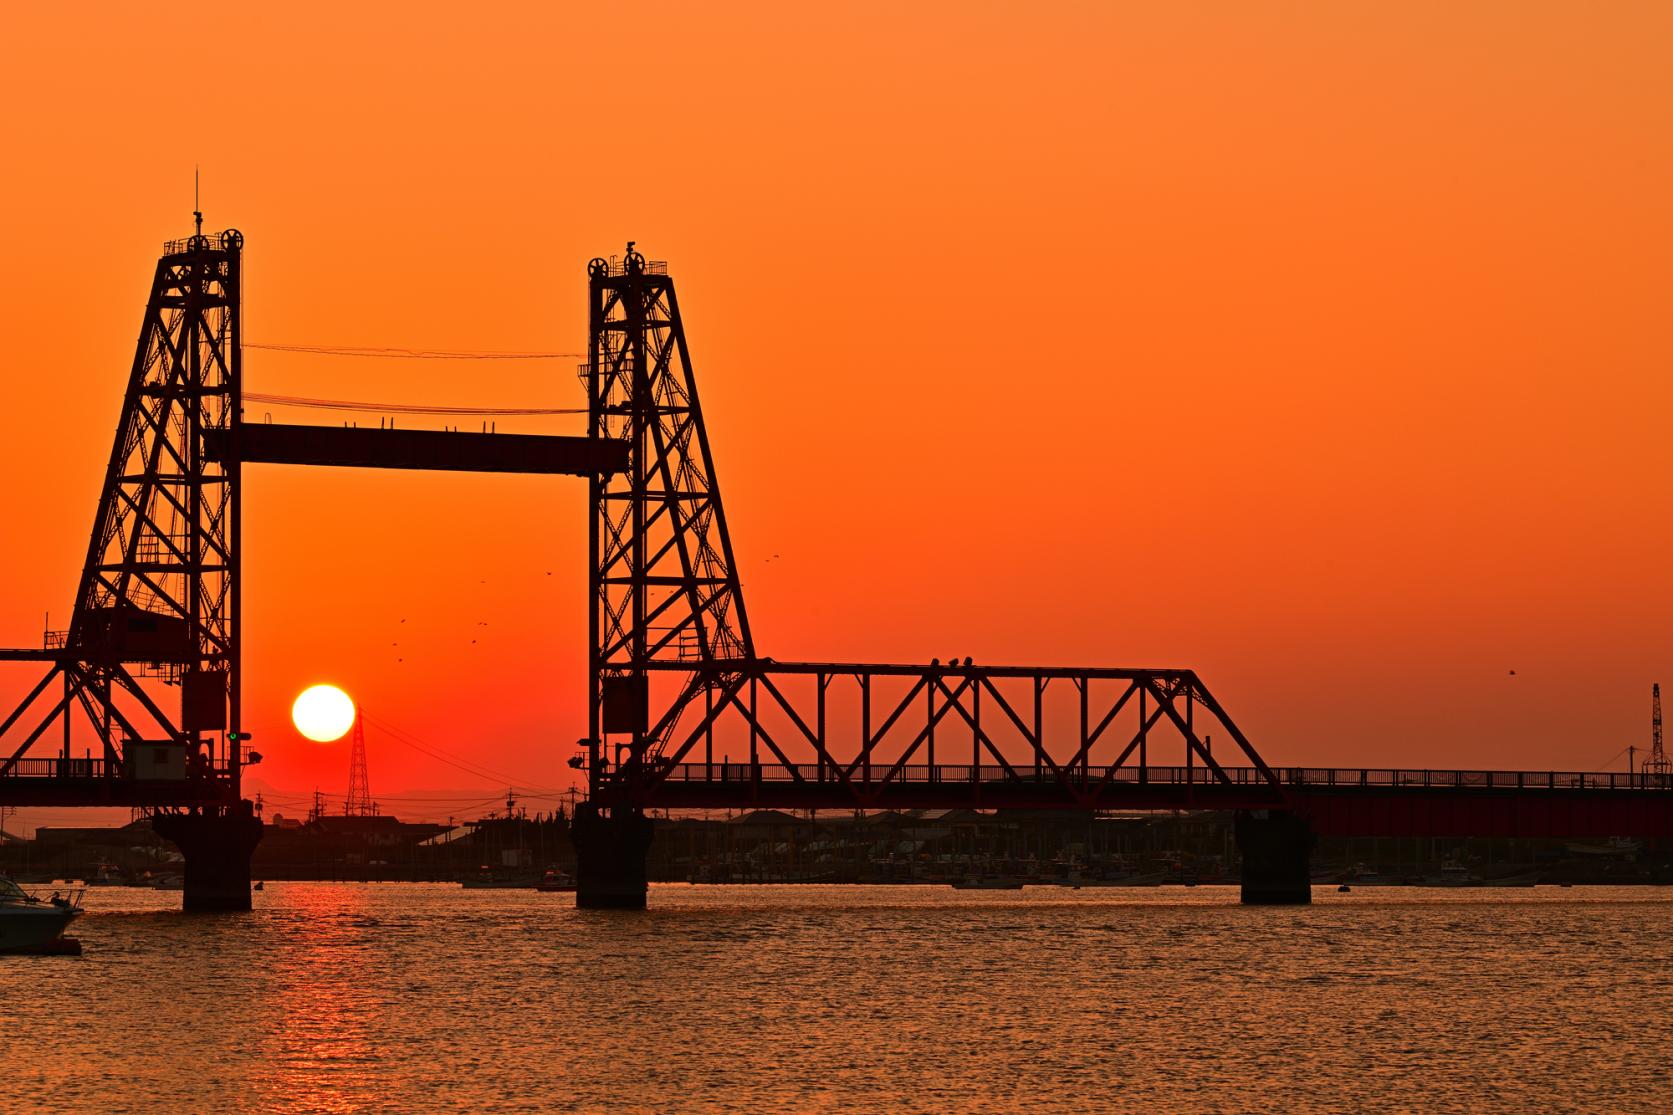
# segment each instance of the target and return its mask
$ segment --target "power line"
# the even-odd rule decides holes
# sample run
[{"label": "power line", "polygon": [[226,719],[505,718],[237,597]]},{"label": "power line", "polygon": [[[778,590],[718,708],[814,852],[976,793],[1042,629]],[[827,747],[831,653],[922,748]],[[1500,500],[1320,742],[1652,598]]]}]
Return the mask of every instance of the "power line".
[{"label": "power line", "polygon": [[[407,732],[362,710],[368,721],[410,748],[464,772],[489,781],[514,785],[518,780],[516,776],[475,765],[459,756],[454,755]],[[527,787],[533,791],[546,791],[550,793],[562,793],[567,791],[553,787],[536,785]]]},{"label": "power line", "polygon": [[489,407],[465,407],[438,405],[340,400],[251,392],[244,392],[244,401],[305,408],[365,412],[421,414],[430,415],[513,416],[588,414],[587,408]]},{"label": "power line", "polygon": [[1623,747],[1622,749],[1601,763],[1589,769],[1592,773],[1605,773],[1610,766],[1624,755],[1627,754],[1628,748]]},{"label": "power line", "polygon": [[588,354],[569,352],[458,350],[415,349],[378,346],[341,346],[286,344],[263,344],[244,341],[241,348],[296,353],[350,357],[397,359],[469,360],[530,360],[585,359]]}]

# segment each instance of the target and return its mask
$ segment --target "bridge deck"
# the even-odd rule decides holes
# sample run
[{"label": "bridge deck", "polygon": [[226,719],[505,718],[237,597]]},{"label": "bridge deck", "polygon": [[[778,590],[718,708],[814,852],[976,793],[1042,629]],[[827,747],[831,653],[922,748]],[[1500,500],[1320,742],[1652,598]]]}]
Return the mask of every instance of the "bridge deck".
[{"label": "bridge deck", "polygon": [[[666,778],[647,790],[609,781],[599,800],[670,809],[921,809],[1132,810],[1136,811],[1288,809],[1308,818],[1319,836],[1587,837],[1624,836],[1673,839],[1673,778],[1668,775],[1545,771],[1412,770],[1361,768],[1273,768],[1276,785],[1248,766],[1227,768],[1224,782],[1203,767],[1084,767],[1062,773],[996,765],[907,765],[845,771],[829,765],[687,764],[670,767]],[[230,782],[220,774],[176,780],[139,780],[126,776],[121,766],[96,759],[25,758],[0,777],[0,806],[143,806],[223,803],[232,800]]]},{"label": "bridge deck", "polygon": [[1673,778],[1666,775],[1545,771],[1425,770],[1361,768],[1274,768],[1275,785],[1250,766],[1226,768],[1226,781],[1200,767],[1078,767],[1065,773],[997,765],[873,766],[869,771],[811,764],[801,766],[691,763],[675,765],[657,785],[634,795],[625,785],[614,785],[601,800],[637,801],[654,808],[909,809],[913,808],[1167,810],[1289,809],[1307,817],[1321,836],[1505,836],[1548,837],[1629,836],[1673,838]]}]

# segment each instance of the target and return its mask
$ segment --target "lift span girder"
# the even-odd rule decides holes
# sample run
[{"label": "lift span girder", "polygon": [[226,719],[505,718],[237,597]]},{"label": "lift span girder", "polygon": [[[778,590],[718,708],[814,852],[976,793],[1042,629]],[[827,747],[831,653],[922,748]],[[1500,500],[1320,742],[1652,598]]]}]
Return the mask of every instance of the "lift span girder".
[{"label": "lift span girder", "polygon": [[235,456],[239,462],[394,469],[589,476],[609,476],[626,468],[629,447],[622,441],[589,437],[339,427],[241,422],[236,430],[205,431],[205,447],[212,460],[226,462]]}]

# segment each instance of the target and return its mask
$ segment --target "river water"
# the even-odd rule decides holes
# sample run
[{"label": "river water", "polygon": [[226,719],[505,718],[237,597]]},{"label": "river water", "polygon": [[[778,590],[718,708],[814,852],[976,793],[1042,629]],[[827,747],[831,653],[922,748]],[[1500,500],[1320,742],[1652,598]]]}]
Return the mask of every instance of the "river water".
[{"label": "river water", "polygon": [[576,911],[572,896],[418,884],[269,883],[250,915],[183,916],[177,894],[110,888],[90,890],[81,958],[0,957],[0,1111],[915,1111],[1666,1110],[1673,1101],[1673,891],[1648,888],[1318,891],[1311,908],[1241,908],[1234,887],[968,892],[942,887],[656,886],[647,913]]}]

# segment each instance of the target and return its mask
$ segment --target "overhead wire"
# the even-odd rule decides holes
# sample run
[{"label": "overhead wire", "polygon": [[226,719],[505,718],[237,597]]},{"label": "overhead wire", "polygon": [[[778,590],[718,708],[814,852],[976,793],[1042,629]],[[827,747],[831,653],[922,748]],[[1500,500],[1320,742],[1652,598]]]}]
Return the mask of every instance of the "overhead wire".
[{"label": "overhead wire", "polygon": [[[477,777],[515,787],[518,781],[516,776],[472,763],[460,756],[453,755],[436,745],[429,743],[380,718],[373,716],[362,708],[361,713],[369,723],[377,727],[404,745],[440,762]],[[566,793],[565,789],[547,786],[524,784],[527,790],[543,792],[540,796],[559,795]]]},{"label": "overhead wire", "polygon": [[1608,767],[1628,752],[1629,747],[1624,747],[1606,760],[1590,769],[1590,773],[1606,773]]},{"label": "overhead wire", "polygon": [[240,347],[258,350],[349,357],[395,359],[473,360],[544,360],[578,358],[587,358],[585,353],[545,351],[503,351],[418,349],[384,346],[340,346],[297,344],[260,343],[242,341]]},{"label": "overhead wire", "polygon": [[404,738],[384,725],[380,724],[384,731],[398,742],[419,753],[469,775],[494,783],[499,783],[514,787],[517,779],[504,777],[495,772],[487,771],[428,748]]},{"label": "overhead wire", "polygon": [[[586,359],[588,354],[577,352],[420,349],[392,346],[346,346],[311,344],[262,343],[244,341],[242,348],[302,354],[387,359],[464,360],[520,360]],[[503,416],[532,416],[589,413],[585,408],[505,407],[470,407],[342,400],[265,393],[247,392],[243,397],[248,401],[313,409],[438,415]]]},{"label": "overhead wire", "polygon": [[472,407],[420,404],[342,400],[252,392],[244,392],[244,401],[302,408],[365,412],[437,415],[502,416],[526,416],[588,414],[588,408],[497,407]]}]

